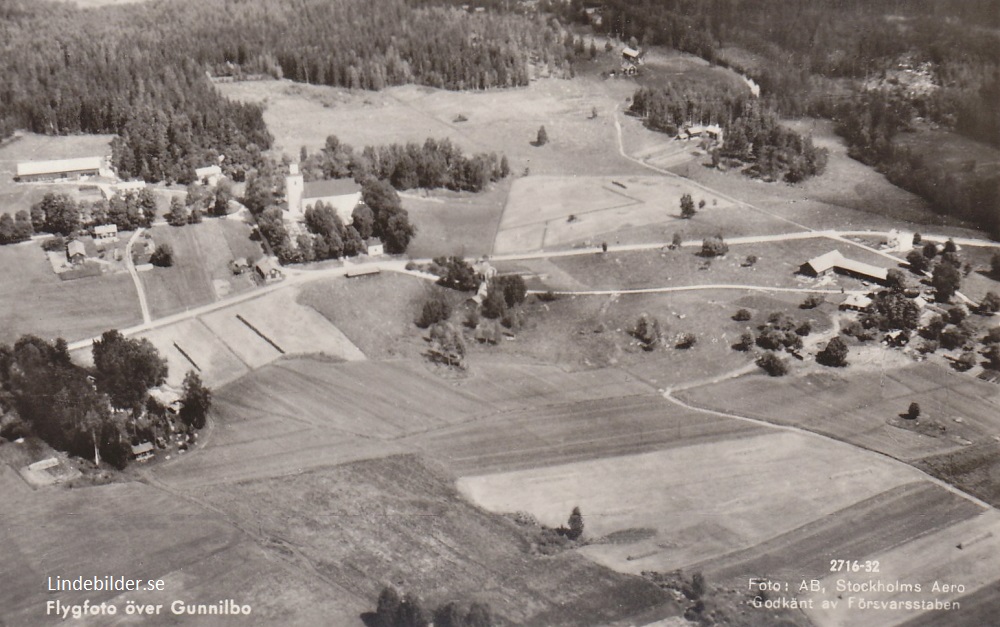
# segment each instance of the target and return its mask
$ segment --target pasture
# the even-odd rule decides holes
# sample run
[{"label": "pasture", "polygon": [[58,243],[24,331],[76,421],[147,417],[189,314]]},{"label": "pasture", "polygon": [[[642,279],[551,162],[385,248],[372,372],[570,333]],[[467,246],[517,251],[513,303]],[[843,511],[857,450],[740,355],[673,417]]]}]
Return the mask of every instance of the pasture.
[{"label": "pasture", "polygon": [[[729,242],[729,253],[722,257],[708,259],[700,256],[701,242],[688,240],[690,244],[672,251],[656,250],[559,257],[550,260],[579,282],[597,290],[721,284],[792,288],[814,288],[835,292],[841,288],[851,290],[863,288],[861,281],[844,275],[833,274],[821,281],[798,274],[798,269],[805,261],[833,250],[839,250],[847,257],[882,267],[897,267],[889,259],[839,240],[822,237],[750,243]],[[752,255],[758,259],[753,265],[746,265],[746,258]],[[554,290],[568,289],[556,283],[546,286]]]},{"label": "pasture", "polygon": [[409,212],[412,222],[417,225],[417,231],[407,250],[409,256],[415,258],[431,258],[442,255],[456,255],[464,257],[476,257],[490,254],[493,249],[494,241],[511,183],[509,179],[493,185],[485,191],[474,194],[438,190],[401,192],[402,206]]},{"label": "pasture", "polygon": [[931,474],[974,495],[995,506],[1000,506],[1000,446],[994,437],[993,441],[985,441],[954,451],[922,459],[916,465]]},{"label": "pasture", "polygon": [[598,177],[532,176],[514,180],[500,224],[494,250],[496,254],[534,251],[581,241],[629,227],[638,227],[670,221],[676,228],[680,229],[680,198],[685,192],[706,201],[705,214],[725,213],[733,204],[692,187],[679,179],[656,176],[636,176]]},{"label": "pasture", "polygon": [[621,572],[670,571],[756,544],[903,483],[917,480],[919,473],[846,446],[792,433],[771,433],[675,447],[668,450],[460,478],[459,490],[474,502],[493,512],[530,511],[542,524],[557,526],[564,523],[572,507],[579,506],[585,517],[587,536],[594,539],[631,529],[654,529],[657,533],[628,544],[593,544],[578,550],[590,558]]},{"label": "pasture", "polygon": [[127,273],[113,273],[64,281],[54,272],[44,252],[37,243],[29,242],[15,245],[0,246],[0,267],[5,268],[0,295],[0,343],[13,343],[21,335],[30,333],[49,340],[61,337],[70,341],[96,336],[108,329],[128,327],[141,322],[141,313],[134,285]]},{"label": "pasture", "polygon": [[250,227],[241,221],[226,219],[206,219],[202,223],[183,227],[155,226],[147,231],[156,245],[168,244],[173,248],[174,262],[172,267],[158,268],[141,274],[153,318],[161,317],[217,301],[225,297],[247,291],[255,287],[251,274],[234,275],[228,265],[234,258],[245,257],[252,263],[263,255],[259,243],[250,240]]},{"label": "pasture", "polygon": [[[681,399],[698,406],[760,419],[779,424],[792,424],[875,450],[905,461],[915,461],[928,456],[953,450],[996,435],[1000,429],[996,391],[987,383],[953,373],[932,362],[873,372],[870,368],[852,372],[850,365],[843,372],[824,367],[800,376],[773,378],[756,373],[718,384],[689,389],[678,394]],[[931,421],[944,427],[923,432],[892,426],[913,400],[921,406],[921,421]]]},{"label": "pasture", "polygon": [[196,489],[198,496],[223,510],[228,517],[243,521],[292,550],[313,565],[318,576],[366,600],[372,610],[383,582],[392,582],[404,590],[415,592],[431,607],[456,599],[486,602],[505,623],[524,625],[575,625],[586,623],[613,624],[640,613],[657,612],[653,620],[677,614],[678,610],[665,593],[644,580],[605,569],[577,554],[565,553],[551,558],[529,554],[527,534],[509,521],[486,512],[463,500],[451,484],[451,478],[411,455],[358,462],[292,476]]}]

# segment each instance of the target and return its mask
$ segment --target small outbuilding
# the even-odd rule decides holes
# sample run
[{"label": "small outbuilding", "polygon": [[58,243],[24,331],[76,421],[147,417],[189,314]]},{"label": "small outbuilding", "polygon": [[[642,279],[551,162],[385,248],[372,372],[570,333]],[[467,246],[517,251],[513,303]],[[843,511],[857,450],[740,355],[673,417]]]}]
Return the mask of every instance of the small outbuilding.
[{"label": "small outbuilding", "polygon": [[86,261],[87,256],[84,244],[79,240],[71,240],[67,245],[66,250],[67,258],[72,264],[77,265]]},{"label": "small outbuilding", "polygon": [[230,268],[233,274],[240,275],[250,270],[251,266],[245,257],[241,257],[235,259],[230,262]]},{"label": "small outbuilding", "polygon": [[219,183],[222,177],[222,170],[220,166],[215,165],[195,169],[196,180],[203,185],[215,187]]},{"label": "small outbuilding", "polygon": [[99,247],[119,241],[118,228],[116,224],[107,224],[105,225],[99,225],[94,227],[94,238],[95,244]]},{"label": "small outbuilding", "polygon": [[367,250],[367,254],[372,257],[376,256],[380,256],[384,254],[384,243],[378,238],[369,238],[366,243]]}]

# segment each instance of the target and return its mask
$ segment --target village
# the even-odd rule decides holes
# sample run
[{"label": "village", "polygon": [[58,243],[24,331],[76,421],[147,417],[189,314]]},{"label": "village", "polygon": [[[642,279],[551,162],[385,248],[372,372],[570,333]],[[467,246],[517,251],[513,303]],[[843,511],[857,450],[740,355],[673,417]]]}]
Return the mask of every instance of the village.
[{"label": "village", "polygon": [[[749,158],[719,157],[734,123],[705,112],[688,113],[665,132],[631,109],[638,88],[719,83],[755,103],[761,87],[743,74],[682,52],[594,34],[607,13],[588,5],[567,38],[583,52],[572,77],[537,59],[526,87],[456,91],[411,83],[370,90],[301,83],[229,66],[204,73],[227,102],[258,105],[275,141],[252,170],[208,152],[180,175],[143,181],[115,166],[113,135],[46,135],[20,131],[0,145],[0,263],[7,271],[0,307],[5,386],[25,385],[21,371],[49,359],[45,376],[86,376],[81,397],[96,398],[83,455],[31,430],[7,393],[0,417],[0,491],[13,507],[0,518],[13,550],[0,572],[0,623],[50,624],[38,611],[47,599],[21,579],[79,566],[169,582],[170,590],[137,591],[127,603],[236,603],[254,608],[245,624],[376,624],[388,606],[486,617],[482,625],[908,624],[943,614],[892,612],[885,622],[865,622],[815,585],[764,611],[765,596],[746,588],[748,579],[814,580],[834,589],[828,555],[879,562],[884,580],[957,583],[933,597],[958,608],[942,624],[971,624],[997,603],[991,591],[1000,577],[1000,492],[992,478],[1000,462],[1000,245],[966,223],[939,221],[917,198],[850,156],[828,123],[808,118],[782,121],[830,156],[826,170],[805,180],[755,175]],[[101,455],[95,412],[118,431],[123,459]],[[127,602],[114,592],[59,594],[61,603]],[[909,602],[925,598],[888,588],[871,592],[872,602]],[[461,13],[487,19],[493,10],[469,5]],[[175,624],[178,618],[149,616],[151,624]],[[101,354],[117,346],[113,365]]]}]

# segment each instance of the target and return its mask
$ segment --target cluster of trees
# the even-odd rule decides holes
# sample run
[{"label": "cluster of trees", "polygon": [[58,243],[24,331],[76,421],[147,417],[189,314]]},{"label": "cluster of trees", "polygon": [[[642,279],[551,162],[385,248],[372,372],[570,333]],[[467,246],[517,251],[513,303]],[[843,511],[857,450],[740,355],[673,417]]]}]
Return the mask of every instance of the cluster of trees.
[{"label": "cluster of trees", "polygon": [[731,87],[700,88],[696,90],[682,90],[669,85],[661,88],[640,88],[633,95],[630,110],[633,114],[642,116],[649,127],[675,136],[685,123],[718,123],[724,130],[724,140],[721,149],[713,151],[713,163],[718,166],[722,157],[741,163],[752,164],[744,170],[747,174],[769,180],[783,179],[795,183],[824,172],[828,157],[826,149],[816,147],[810,137],[804,137],[780,124],[775,110],[764,101],[754,99],[743,90],[737,90]]},{"label": "cluster of trees", "polygon": [[[116,194],[108,201],[102,199],[91,202],[78,202],[69,195],[50,192],[32,206],[29,214],[32,231],[38,233],[48,233],[65,236],[72,235],[82,228],[114,223],[121,231],[130,231],[140,227],[149,227],[154,220],[157,208],[154,193],[147,188],[135,192],[131,191],[124,194]],[[26,230],[26,226],[21,225],[22,230]]]},{"label": "cluster of trees", "polygon": [[237,181],[258,164],[272,142],[259,105],[235,102],[220,96],[205,73],[240,77],[252,73],[304,82],[370,90],[412,82],[451,89],[482,89],[527,85],[530,62],[547,66],[552,73],[568,72],[573,41],[567,50],[560,28],[541,17],[494,12],[477,14],[433,6],[433,2],[406,0],[327,2],[323,0],[257,0],[253,4],[180,0],[168,7],[155,3],[136,3],[83,11],[70,4],[40,0],[10,0],[0,13],[7,52],[0,60],[0,139],[21,128],[45,134],[114,133],[113,161],[122,176],[190,183],[194,169],[225,154],[224,169]]},{"label": "cluster of trees", "polygon": [[12,244],[28,240],[34,234],[34,230],[29,213],[24,210],[20,210],[13,216],[8,213],[4,213],[0,214],[0,245]]},{"label": "cluster of trees", "polygon": [[[149,388],[163,384],[167,374],[167,363],[148,340],[127,338],[112,329],[93,343],[93,369],[83,368],[71,362],[66,341],[59,339],[51,343],[31,335],[21,337],[13,346],[0,345],[0,411],[4,416],[2,433],[4,437],[36,435],[54,448],[79,456],[93,458],[96,465],[103,459],[120,468],[128,463],[131,442],[138,439],[137,419],[146,413],[151,403],[148,393]],[[203,427],[211,401],[211,393],[193,372],[185,380],[181,420],[194,428]]]},{"label": "cluster of trees", "polygon": [[352,177],[360,182],[371,177],[389,181],[398,191],[420,187],[429,189],[444,188],[459,191],[480,192],[489,184],[510,175],[510,168],[507,158],[493,153],[483,153],[468,157],[448,139],[439,140],[428,137],[422,145],[412,142],[405,144],[393,144],[376,147],[368,146],[359,154],[349,145],[342,143],[335,135],[330,135],[320,152],[308,154],[304,147],[300,155],[303,175],[306,180]]},{"label": "cluster of trees", "polygon": [[493,627],[497,623],[488,604],[477,602],[470,603],[467,607],[455,601],[446,603],[432,612],[427,610],[419,597],[409,592],[401,596],[394,586],[385,586],[379,595],[375,612],[366,623],[378,627],[428,627],[432,624],[436,627]]}]

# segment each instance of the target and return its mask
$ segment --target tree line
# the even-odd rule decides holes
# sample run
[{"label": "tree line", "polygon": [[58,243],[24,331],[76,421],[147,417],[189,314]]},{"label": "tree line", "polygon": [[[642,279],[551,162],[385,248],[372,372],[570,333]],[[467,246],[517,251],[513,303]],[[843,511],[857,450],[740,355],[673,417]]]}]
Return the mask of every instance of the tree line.
[{"label": "tree line", "polygon": [[[113,329],[92,344],[94,367],[86,368],[71,362],[67,343],[61,339],[49,342],[32,335],[24,335],[11,346],[0,344],[0,436],[11,438],[35,435],[56,449],[98,462],[102,459],[121,469],[128,463],[131,444],[164,432],[165,409],[148,395],[149,388],[164,384],[168,371],[166,362],[148,340],[125,337]],[[211,401],[211,391],[203,385],[197,374],[190,372],[185,379],[180,419],[185,426],[194,430],[204,426]]]},{"label": "tree line", "polygon": [[113,163],[122,177],[140,177],[148,181],[191,182],[194,169],[225,155],[223,167],[231,178],[240,182],[247,171],[257,166],[272,142],[259,105],[234,102],[219,95],[208,76],[261,74],[303,82],[361,89],[377,89],[409,82],[451,89],[485,89],[527,85],[530,63],[548,65],[553,71],[568,71],[567,51],[558,26],[541,17],[495,12],[476,14],[414,0],[386,0],[376,3],[359,0],[256,0],[252,2],[204,2],[193,0],[126,4],[87,10],[48,0],[11,0],[0,7],[0,27],[6,51],[0,58],[0,139],[20,128],[44,134],[114,133]]},{"label": "tree line", "polygon": [[432,189],[443,188],[458,191],[481,192],[490,182],[495,182],[509,175],[510,167],[506,156],[499,156],[495,153],[482,153],[468,157],[448,139],[427,138],[422,145],[414,142],[376,146],[366,146],[359,155],[350,145],[342,143],[336,136],[330,135],[321,151],[309,155],[304,148],[300,155],[303,174],[306,180],[351,177],[358,181],[373,177],[388,181],[397,191],[418,188]]}]

